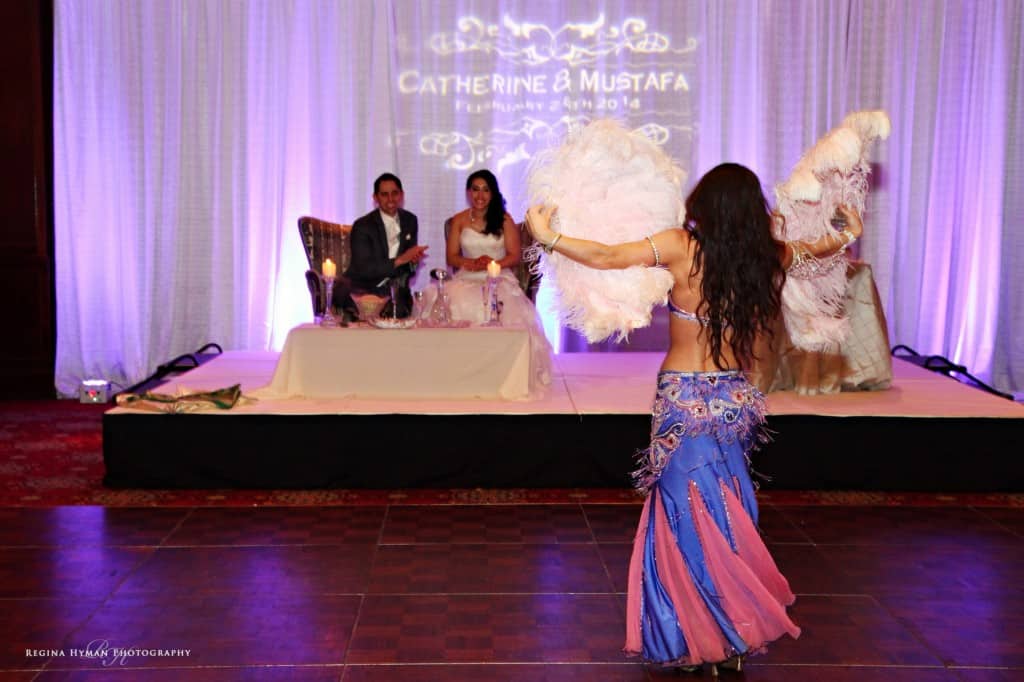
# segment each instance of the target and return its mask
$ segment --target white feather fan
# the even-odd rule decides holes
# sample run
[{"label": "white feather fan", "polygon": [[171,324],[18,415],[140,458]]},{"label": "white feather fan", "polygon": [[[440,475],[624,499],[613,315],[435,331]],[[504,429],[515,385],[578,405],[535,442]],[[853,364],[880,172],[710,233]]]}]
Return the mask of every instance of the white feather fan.
[{"label": "white feather fan", "polygon": [[[548,150],[537,156],[529,171],[528,188],[532,202],[558,205],[555,229],[567,235],[612,244],[638,240],[665,229],[681,224],[683,212],[682,185],[684,173],[652,140],[609,119],[600,119],[571,132],[562,146]],[[564,324],[582,333],[591,343],[613,336],[622,341],[634,329],[650,325],[652,306],[665,304],[673,277],[665,269],[637,266],[622,270],[597,270],[578,264],[557,253],[543,255],[538,265],[547,285],[555,285],[556,306]]]}]

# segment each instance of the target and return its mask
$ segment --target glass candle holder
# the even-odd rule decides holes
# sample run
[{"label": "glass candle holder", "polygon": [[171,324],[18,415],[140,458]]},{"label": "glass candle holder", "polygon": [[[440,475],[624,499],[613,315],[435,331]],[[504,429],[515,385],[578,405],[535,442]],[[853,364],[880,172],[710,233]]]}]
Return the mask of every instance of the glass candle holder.
[{"label": "glass candle holder", "polygon": [[333,290],[335,277],[323,277],[324,286],[326,287],[324,299],[325,303],[324,313],[320,322],[320,326],[325,327],[336,327],[339,323],[333,312]]},{"label": "glass candle holder", "polygon": [[488,277],[485,286],[485,297],[484,324],[487,326],[500,326],[500,304],[498,300],[498,277]]}]

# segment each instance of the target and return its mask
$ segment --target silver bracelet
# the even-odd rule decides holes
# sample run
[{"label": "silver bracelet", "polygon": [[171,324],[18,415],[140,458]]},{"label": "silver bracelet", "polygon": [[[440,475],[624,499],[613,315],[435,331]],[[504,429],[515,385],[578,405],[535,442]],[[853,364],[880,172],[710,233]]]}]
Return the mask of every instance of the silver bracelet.
[{"label": "silver bracelet", "polygon": [[556,235],[550,243],[543,246],[543,250],[548,254],[552,253],[557,243],[560,239],[562,235],[561,233],[556,233]]},{"label": "silver bracelet", "polygon": [[661,264],[660,255],[652,236],[648,235],[646,238],[652,248],[655,259],[654,267],[659,267]]}]

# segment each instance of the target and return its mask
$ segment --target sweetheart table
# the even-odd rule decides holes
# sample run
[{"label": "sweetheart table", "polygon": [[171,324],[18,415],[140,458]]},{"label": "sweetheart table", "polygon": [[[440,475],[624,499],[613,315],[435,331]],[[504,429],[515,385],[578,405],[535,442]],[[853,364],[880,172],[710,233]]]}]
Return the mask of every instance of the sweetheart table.
[{"label": "sweetheart table", "polygon": [[252,393],[256,398],[276,398],[465,399],[469,398],[519,400],[528,398],[530,379],[530,338],[525,327],[486,327],[381,329],[369,326],[332,327],[304,324],[292,329],[288,335],[270,384]]}]

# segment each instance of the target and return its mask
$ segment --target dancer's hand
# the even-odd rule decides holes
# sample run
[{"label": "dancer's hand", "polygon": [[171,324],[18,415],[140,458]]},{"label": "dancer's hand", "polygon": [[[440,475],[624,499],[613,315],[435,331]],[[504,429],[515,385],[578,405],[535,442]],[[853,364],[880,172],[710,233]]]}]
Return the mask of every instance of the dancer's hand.
[{"label": "dancer's hand", "polygon": [[845,229],[849,230],[852,235],[856,238],[860,238],[863,232],[863,225],[861,217],[858,211],[849,205],[843,204],[837,205],[837,211],[842,215],[846,222]]},{"label": "dancer's hand", "polygon": [[542,244],[550,244],[554,238],[556,234],[550,227],[551,220],[557,211],[557,206],[550,206],[539,204],[529,208],[526,215],[526,222],[531,234],[534,239]]}]

